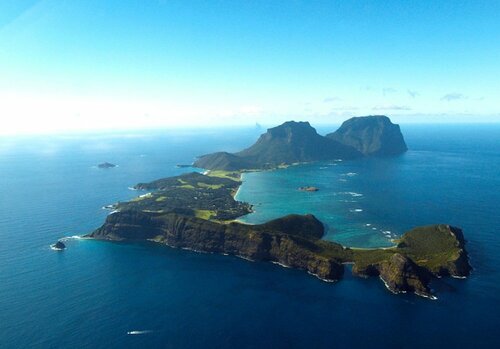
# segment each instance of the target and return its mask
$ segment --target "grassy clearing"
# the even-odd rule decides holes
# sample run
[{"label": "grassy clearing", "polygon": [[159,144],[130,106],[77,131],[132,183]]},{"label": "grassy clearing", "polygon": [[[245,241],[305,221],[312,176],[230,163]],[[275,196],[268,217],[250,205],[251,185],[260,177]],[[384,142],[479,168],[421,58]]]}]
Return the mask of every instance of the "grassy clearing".
[{"label": "grassy clearing", "polygon": [[151,193],[147,193],[147,194],[142,195],[138,197],[132,199],[131,202],[136,202],[141,201],[145,199],[148,199],[152,197],[152,194]]},{"label": "grassy clearing", "polygon": [[237,171],[231,171],[215,170],[212,170],[208,171],[207,175],[212,177],[225,178],[233,180],[238,181],[240,180],[241,172]]},{"label": "grassy clearing", "polygon": [[222,184],[209,184],[201,182],[199,182],[198,181],[197,186],[201,188],[212,189],[216,190],[221,188],[225,186]]},{"label": "grassy clearing", "polygon": [[457,240],[450,232],[447,226],[443,225],[432,226],[416,228],[404,235],[400,241],[400,250],[404,252],[419,264],[433,270],[438,270],[443,265],[458,258],[460,251]]},{"label": "grassy clearing", "polygon": [[398,250],[394,249],[353,249],[352,251],[353,255],[353,259],[359,267],[362,267],[373,264],[377,264],[385,260],[387,260]]},{"label": "grassy clearing", "polygon": [[190,184],[185,184],[180,186],[179,187],[179,188],[192,189],[196,188],[192,185]]},{"label": "grassy clearing", "polygon": [[155,199],[157,200],[154,201],[158,202],[162,202],[166,200],[168,198],[165,196],[161,196]]},{"label": "grassy clearing", "polygon": [[211,217],[216,215],[216,212],[212,210],[194,210],[195,214],[195,217],[207,220],[210,220]]}]

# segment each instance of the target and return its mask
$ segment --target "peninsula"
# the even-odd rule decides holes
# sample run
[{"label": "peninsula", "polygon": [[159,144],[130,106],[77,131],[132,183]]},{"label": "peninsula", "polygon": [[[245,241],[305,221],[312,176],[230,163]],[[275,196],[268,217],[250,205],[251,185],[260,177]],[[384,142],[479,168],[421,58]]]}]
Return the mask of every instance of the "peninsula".
[{"label": "peninsula", "polygon": [[[384,117],[367,117],[367,128],[353,127],[346,139],[359,139],[356,148],[319,135],[308,123],[289,122],[267,131],[255,145],[242,152],[234,154],[218,153],[202,157],[195,163],[211,170],[204,174],[195,172],[157,180],[149,183],[139,183],[134,188],[148,192],[130,201],[116,203],[111,207],[114,211],[109,215],[103,225],[87,236],[96,239],[118,241],[150,241],[174,247],[206,252],[227,254],[255,261],[270,261],[286,266],[304,270],[326,281],[336,281],[342,279],[345,264],[352,264],[352,273],[362,277],[378,276],[390,291],[397,293],[412,292],[418,295],[431,298],[435,297],[429,285],[432,279],[440,276],[466,277],[471,271],[462,231],[458,228],[443,224],[415,228],[407,232],[391,248],[361,249],[346,247],[334,242],[323,240],[324,226],[314,215],[288,215],[263,224],[251,225],[240,223],[235,219],[251,212],[251,205],[234,200],[234,196],[241,183],[241,172],[255,168],[271,168],[301,160],[312,161],[334,157],[354,158],[363,156],[397,154],[407,149],[401,136],[397,150],[386,145],[386,141],[394,145],[394,128],[386,140],[386,131],[381,132],[375,131],[388,125]],[[371,135],[367,138],[355,136],[358,132]]]}]

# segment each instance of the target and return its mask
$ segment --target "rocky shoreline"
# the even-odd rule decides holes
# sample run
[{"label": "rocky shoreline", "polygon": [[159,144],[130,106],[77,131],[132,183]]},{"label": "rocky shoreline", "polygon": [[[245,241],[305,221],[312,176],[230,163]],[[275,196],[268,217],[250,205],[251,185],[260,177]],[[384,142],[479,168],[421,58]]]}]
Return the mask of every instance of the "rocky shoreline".
[{"label": "rocky shoreline", "polygon": [[[284,266],[303,270],[325,281],[339,281],[344,273],[344,264],[353,264],[353,274],[362,277],[378,276],[392,293],[402,293],[411,292],[431,299],[435,297],[429,286],[431,279],[442,276],[467,277],[471,270],[464,247],[463,235],[457,235],[460,229],[444,225],[439,225],[417,228],[404,234],[398,245],[392,248],[361,250],[352,249],[333,242],[322,240],[324,232],[323,224],[312,215],[291,215],[259,225],[248,225],[236,222],[226,223],[219,223],[173,212],[163,213],[142,212],[133,210],[126,210],[110,214],[102,226],[87,236],[95,239],[117,241],[152,241],[172,247],[197,251],[230,255],[254,261],[268,261]],[[420,249],[421,239],[425,239],[430,234],[434,235],[434,242],[442,245],[438,251]],[[442,259],[443,253],[447,254],[448,258]],[[429,258],[423,262],[423,257]]]}]

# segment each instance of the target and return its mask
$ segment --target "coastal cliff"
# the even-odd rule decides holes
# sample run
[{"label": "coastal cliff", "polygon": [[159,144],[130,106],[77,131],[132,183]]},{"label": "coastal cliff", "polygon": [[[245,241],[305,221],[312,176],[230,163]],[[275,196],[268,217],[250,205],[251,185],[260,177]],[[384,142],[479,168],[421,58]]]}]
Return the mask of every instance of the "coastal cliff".
[{"label": "coastal cliff", "polygon": [[377,115],[373,116],[354,117],[344,122],[338,130],[329,134],[325,137],[339,142],[347,146],[351,146],[366,156],[388,156],[401,154],[407,151],[407,147],[400,129],[399,125],[393,124],[387,116]]},{"label": "coastal cliff", "polygon": [[312,242],[323,235],[323,225],[312,215],[299,216],[291,215],[260,225],[246,225],[238,223],[221,224],[198,218],[175,213],[157,214],[141,212],[131,210],[110,214],[103,226],[88,236],[92,238],[117,241],[130,240],[135,241],[148,240],[174,247],[206,252],[226,254],[232,255],[255,261],[270,261],[294,268],[306,270],[322,279],[331,281],[339,279],[343,273],[343,265],[335,259],[322,256]]},{"label": "coastal cliff", "polygon": [[448,225],[441,224],[415,228],[405,233],[399,241],[396,247],[386,249],[354,250],[356,262],[353,267],[353,274],[364,277],[373,276],[379,276],[384,282],[387,288],[394,293],[414,292],[419,295],[434,298],[428,284],[435,277],[450,276],[460,278],[466,278],[472,270],[465,247],[465,240],[461,229]]},{"label": "coastal cliff", "polygon": [[323,224],[312,215],[291,215],[258,225],[248,225],[236,222],[220,223],[175,212],[157,213],[132,210],[124,210],[109,215],[103,225],[87,236],[96,239],[119,241],[152,241],[173,247],[205,252],[233,255],[253,261],[270,261],[285,266],[305,270],[321,279],[328,281],[340,280],[344,272],[344,263],[353,264],[353,274],[363,277],[379,276],[389,290],[395,293],[404,293],[409,292],[430,298],[435,298],[429,286],[432,278],[447,275],[462,277],[468,276],[471,270],[464,247],[465,242],[460,229],[446,225],[437,225],[417,228],[404,234],[397,246],[383,249],[357,249],[344,247],[337,243],[321,240],[324,230]]}]

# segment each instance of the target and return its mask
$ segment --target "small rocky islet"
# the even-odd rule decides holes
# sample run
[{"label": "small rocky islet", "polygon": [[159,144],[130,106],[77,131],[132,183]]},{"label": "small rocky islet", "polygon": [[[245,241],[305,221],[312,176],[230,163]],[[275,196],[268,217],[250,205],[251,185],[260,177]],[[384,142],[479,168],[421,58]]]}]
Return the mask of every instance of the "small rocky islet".
[{"label": "small rocky islet", "polygon": [[319,188],[312,186],[302,186],[297,189],[300,191],[311,192],[315,192],[319,191]]},{"label": "small rocky islet", "polygon": [[117,167],[117,165],[112,163],[106,162],[104,162],[97,165],[97,167],[101,169],[106,169],[113,168]]},{"label": "small rocky islet", "polygon": [[60,251],[64,250],[66,247],[66,246],[62,241],[58,240],[56,243],[51,245],[51,247],[53,250]]},{"label": "small rocky islet", "polygon": [[[378,276],[392,293],[411,292],[424,297],[436,298],[429,286],[432,279],[444,276],[465,277],[471,272],[462,231],[458,228],[445,224],[439,224],[416,228],[407,232],[389,248],[362,249],[346,247],[334,242],[323,240],[324,226],[314,215],[288,215],[263,224],[251,225],[239,223],[236,219],[252,211],[252,205],[234,200],[234,196],[241,183],[241,173],[247,171],[264,170],[297,163],[324,160],[347,159],[369,156],[388,156],[406,152],[406,145],[397,125],[392,124],[386,116],[369,116],[346,121],[334,135],[321,136],[307,123],[288,122],[280,126],[270,129],[251,147],[239,153],[218,153],[202,156],[193,165],[210,170],[203,174],[195,172],[138,184],[133,188],[149,192],[129,201],[112,204],[113,213],[109,215],[103,225],[87,236],[96,239],[118,241],[152,241],[173,247],[232,255],[255,261],[271,261],[286,266],[304,270],[326,281],[336,281],[342,279],[345,264],[352,264],[352,274],[362,277]],[[298,190],[317,191],[316,187],[304,186]]]}]

